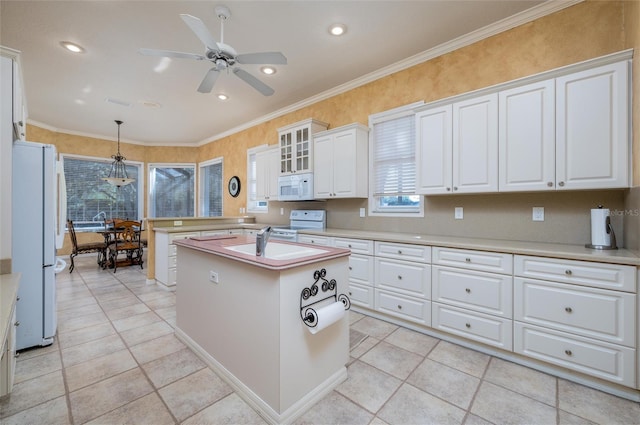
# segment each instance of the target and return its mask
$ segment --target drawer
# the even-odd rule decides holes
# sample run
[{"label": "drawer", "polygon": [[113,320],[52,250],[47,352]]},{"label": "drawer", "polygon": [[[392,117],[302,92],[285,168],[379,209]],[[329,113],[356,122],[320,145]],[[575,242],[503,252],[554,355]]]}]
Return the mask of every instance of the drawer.
[{"label": "drawer", "polygon": [[429,326],[431,326],[431,302],[424,300],[407,297],[377,289],[375,289],[375,309],[379,311],[414,322]]},{"label": "drawer", "polygon": [[166,285],[169,286],[175,286],[177,282],[177,269],[175,268],[173,268],[168,270],[168,282],[166,282]]},{"label": "drawer", "polygon": [[636,310],[636,304],[635,295],[621,292],[515,277],[514,282],[514,318],[519,321],[551,328],[627,346],[634,347],[636,339],[636,328],[635,324]]},{"label": "drawer", "polygon": [[351,254],[349,258],[349,274],[350,280],[358,282],[365,285],[373,286],[374,274],[374,257],[356,254]]},{"label": "drawer", "polygon": [[192,237],[196,237],[200,236],[200,232],[190,232],[188,233],[171,233],[169,236],[169,243],[171,244],[176,240],[187,239]]},{"label": "drawer", "polygon": [[471,271],[433,265],[432,270],[432,300],[451,305],[508,318],[512,318],[512,295],[513,277],[504,275]]},{"label": "drawer", "polygon": [[629,348],[576,336],[570,335],[555,331],[515,322],[514,327],[514,352],[603,379],[631,387],[635,387],[635,350]]},{"label": "drawer", "polygon": [[226,232],[229,234],[234,235],[241,235],[245,234],[245,233],[244,229],[240,228],[236,228],[234,229],[230,229]]},{"label": "drawer", "polygon": [[407,295],[421,297],[431,299],[431,274],[430,265],[375,257],[375,286],[381,288],[403,293]]},{"label": "drawer", "polygon": [[429,246],[380,242],[376,241],[374,244],[376,256],[426,263],[431,263],[431,247]]},{"label": "drawer", "polygon": [[334,238],[334,247],[341,248],[350,249],[352,253],[355,253],[369,255],[373,255],[374,251],[374,245],[373,241],[369,240],[360,239],[356,239]]},{"label": "drawer", "polygon": [[432,247],[432,264],[442,265],[474,270],[496,273],[507,274],[512,274],[513,268],[513,258],[512,254],[456,249],[437,247]]},{"label": "drawer", "polygon": [[172,257],[168,257],[167,266],[169,268],[175,268],[177,263],[177,256],[170,256]]},{"label": "drawer", "polygon": [[369,286],[361,285],[350,281],[349,284],[348,294],[352,304],[372,309],[374,308],[374,291],[373,287]]},{"label": "drawer", "polygon": [[221,230],[216,230],[204,231],[200,232],[200,236],[204,236],[223,235],[228,235],[230,231],[226,229],[219,229]]},{"label": "drawer", "polygon": [[170,244],[168,248],[168,254],[169,258],[171,257],[175,257],[177,254],[177,246],[173,244]]},{"label": "drawer", "polygon": [[607,289],[611,289],[636,293],[635,267],[622,265],[558,259],[525,256],[515,255],[514,260],[514,274],[518,276],[576,284]]},{"label": "drawer", "polygon": [[473,312],[433,302],[432,307],[433,311],[432,322],[432,327],[441,330],[445,332],[481,342],[488,345],[499,347],[506,350],[512,350],[512,321],[508,319]]},{"label": "drawer", "polygon": [[309,235],[305,235],[299,234],[297,237],[297,242],[302,243],[317,245],[326,246],[330,246],[331,242],[330,237],[323,236]]}]

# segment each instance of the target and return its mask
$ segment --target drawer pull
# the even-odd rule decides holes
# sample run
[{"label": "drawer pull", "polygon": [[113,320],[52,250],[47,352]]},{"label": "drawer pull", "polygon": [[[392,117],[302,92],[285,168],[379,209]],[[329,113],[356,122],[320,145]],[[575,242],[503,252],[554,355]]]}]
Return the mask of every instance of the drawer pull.
[{"label": "drawer pull", "polygon": [[572,313],[572,308],[570,307],[565,307],[565,311],[568,313]]},{"label": "drawer pull", "polygon": [[402,255],[402,250],[398,250],[398,254],[401,255]]},{"label": "drawer pull", "polygon": [[565,270],[565,273],[567,276],[571,276],[572,275],[572,271],[568,269],[569,270]]},{"label": "drawer pull", "polygon": [[14,324],[15,327],[20,326],[20,322],[18,321],[17,320]]},{"label": "drawer pull", "polygon": [[403,306],[399,305],[396,307],[400,310],[403,308],[401,307]]},{"label": "drawer pull", "polygon": [[572,351],[568,349],[566,351],[565,349],[565,354],[568,356],[572,356]]},{"label": "drawer pull", "polygon": [[15,352],[14,357],[14,358],[18,358],[20,355],[20,353],[19,352]]},{"label": "drawer pull", "polygon": [[349,270],[352,270],[352,268],[353,267],[349,266]]},{"label": "drawer pull", "polygon": [[347,245],[349,246],[347,247],[352,248],[352,245],[350,244]]},{"label": "drawer pull", "polygon": [[465,257],[465,262],[470,263],[471,261],[471,259],[467,257],[466,259]]},{"label": "drawer pull", "polygon": [[471,325],[470,323],[466,323],[465,325],[468,329],[469,327],[470,329]]},{"label": "drawer pull", "polygon": [[471,289],[470,288],[466,288],[465,291],[466,293],[470,293],[471,291]]},{"label": "drawer pull", "polygon": [[402,280],[402,276],[400,275],[398,275],[397,278],[398,280]]},{"label": "drawer pull", "polygon": [[349,295],[352,296],[352,292],[350,290]]}]

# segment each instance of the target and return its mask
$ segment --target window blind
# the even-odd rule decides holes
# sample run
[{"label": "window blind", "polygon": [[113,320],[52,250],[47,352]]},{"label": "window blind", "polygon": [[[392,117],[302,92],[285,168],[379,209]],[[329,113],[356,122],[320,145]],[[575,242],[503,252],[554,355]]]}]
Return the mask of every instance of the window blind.
[{"label": "window blind", "polygon": [[195,166],[150,165],[150,217],[194,217]]},{"label": "window blind", "polygon": [[374,181],[373,196],[405,195],[415,193],[415,130],[414,115],[408,115],[373,124],[374,144],[373,165]]},{"label": "window blind", "polygon": [[222,174],[222,162],[218,162],[202,167],[201,166],[202,178],[202,185],[201,189],[203,194],[203,216],[222,216],[223,187]]}]

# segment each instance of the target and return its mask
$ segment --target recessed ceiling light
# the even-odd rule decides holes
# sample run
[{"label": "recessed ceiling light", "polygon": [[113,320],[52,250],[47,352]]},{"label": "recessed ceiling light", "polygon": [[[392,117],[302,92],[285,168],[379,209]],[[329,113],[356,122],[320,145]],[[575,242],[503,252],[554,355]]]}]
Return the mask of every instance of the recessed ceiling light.
[{"label": "recessed ceiling light", "polygon": [[346,25],[342,24],[334,24],[329,27],[329,33],[336,36],[340,36],[346,33],[347,29]]},{"label": "recessed ceiling light", "polygon": [[142,100],[138,102],[147,108],[159,108],[162,106],[157,102],[146,100]]},{"label": "recessed ceiling light", "polygon": [[79,45],[71,42],[66,41],[62,41],[61,43],[60,41],[60,45],[65,48],[65,49],[74,53],[84,53],[85,49]]},{"label": "recessed ceiling light", "polygon": [[223,101],[228,99],[228,96],[225,94],[221,93],[217,95],[218,99],[223,100]]},{"label": "recessed ceiling light", "polygon": [[262,73],[267,75],[271,75],[276,73],[276,69],[274,67],[270,66],[264,66],[260,68],[260,69]]}]

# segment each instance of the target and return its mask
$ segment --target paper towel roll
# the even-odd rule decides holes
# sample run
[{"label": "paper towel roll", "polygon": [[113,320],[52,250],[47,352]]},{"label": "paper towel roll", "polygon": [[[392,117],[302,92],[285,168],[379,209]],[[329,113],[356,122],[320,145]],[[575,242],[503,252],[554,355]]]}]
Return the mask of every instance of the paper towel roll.
[{"label": "paper towel roll", "polygon": [[338,301],[316,310],[317,319],[317,323],[315,327],[307,327],[312,334],[316,334],[329,326],[337,322],[344,317],[345,313],[345,308],[342,302]]},{"label": "paper towel roll", "polygon": [[594,246],[609,246],[611,243],[611,237],[607,230],[607,218],[609,215],[609,209],[601,208],[591,209],[591,244]]}]

